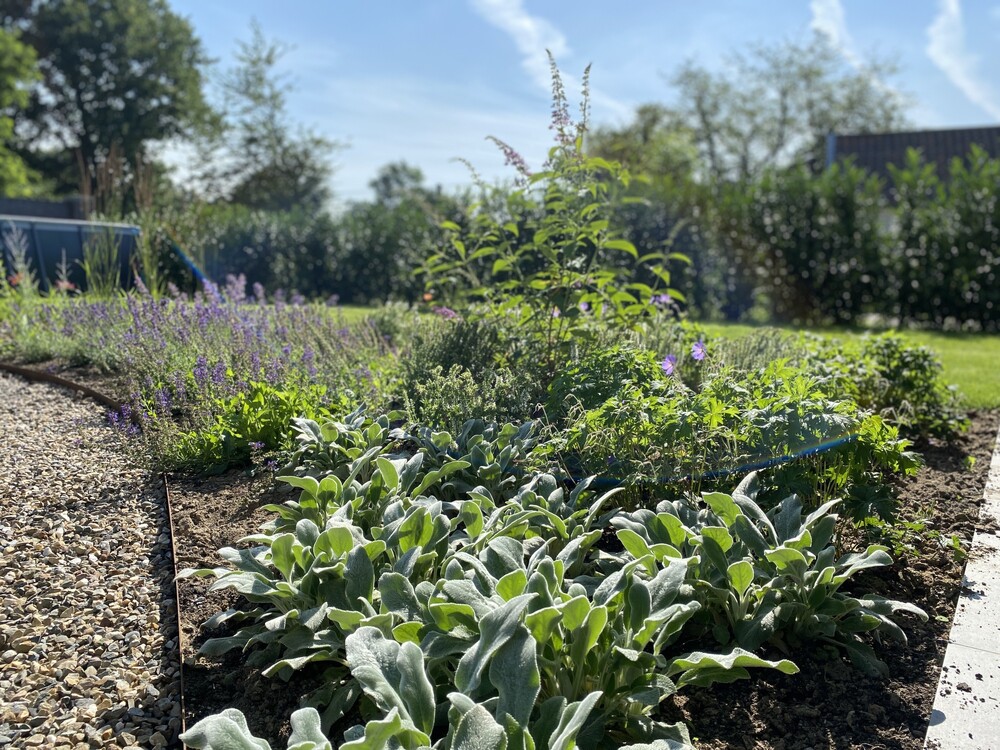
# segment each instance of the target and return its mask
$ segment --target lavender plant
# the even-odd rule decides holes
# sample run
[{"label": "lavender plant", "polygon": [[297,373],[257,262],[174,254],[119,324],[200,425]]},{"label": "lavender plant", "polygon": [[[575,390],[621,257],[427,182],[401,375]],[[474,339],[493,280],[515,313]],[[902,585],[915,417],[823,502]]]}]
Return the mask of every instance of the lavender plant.
[{"label": "lavender plant", "polygon": [[[229,434],[243,434],[247,443],[260,441],[266,424],[281,422],[344,399],[379,404],[383,375],[394,354],[376,331],[366,324],[349,325],[337,309],[315,304],[266,303],[262,288],[247,295],[244,282],[234,278],[224,291],[210,284],[191,299],[181,295],[156,299],[141,288],[127,295],[96,300],[90,295],[69,298],[15,299],[0,320],[0,356],[24,360],[59,359],[71,364],[90,365],[114,378],[129,407],[128,419],[119,418],[120,424],[134,423],[142,429],[145,445],[166,465],[217,465],[222,455],[212,440],[202,441],[206,453],[191,452],[198,433],[225,435],[219,420],[236,424]],[[274,419],[258,414],[236,419],[248,402],[272,411]],[[297,404],[291,412],[281,404]],[[261,428],[253,435],[253,424]]]}]

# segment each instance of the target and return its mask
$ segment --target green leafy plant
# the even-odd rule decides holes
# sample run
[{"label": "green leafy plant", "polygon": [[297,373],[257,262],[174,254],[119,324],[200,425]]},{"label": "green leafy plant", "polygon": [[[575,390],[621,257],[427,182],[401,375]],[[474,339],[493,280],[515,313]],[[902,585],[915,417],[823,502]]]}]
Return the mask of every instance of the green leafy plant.
[{"label": "green leafy plant", "polygon": [[[464,228],[452,222],[442,225],[452,234],[446,248],[428,257],[421,269],[428,287],[457,295],[460,299],[486,301],[486,306],[465,311],[470,320],[485,314],[514,327],[519,337],[540,357],[548,377],[554,375],[574,343],[591,337],[595,321],[620,330],[633,330],[656,311],[652,296],[660,292],[679,298],[679,293],[669,288],[670,274],[665,263],[672,257],[665,252],[652,252],[640,257],[632,242],[615,237],[610,228],[610,206],[619,190],[627,187],[631,178],[622,165],[585,154],[583,143],[589,107],[588,72],[584,76],[581,118],[573,123],[559,71],[552,60],[554,127],[557,140],[542,171],[533,174],[509,145],[496,141],[512,164],[516,166],[525,186],[501,197],[502,207],[495,208],[484,201],[473,208]],[[654,281],[654,285],[633,281],[633,272],[640,267]],[[614,261],[620,255],[631,261],[623,266]]]},{"label": "green leafy plant", "polygon": [[88,293],[98,297],[108,298],[116,294],[121,290],[121,280],[120,251],[118,239],[112,227],[90,233],[83,245],[83,258],[80,265],[85,274]]},{"label": "green leafy plant", "polygon": [[837,556],[834,538],[838,516],[832,512],[838,501],[828,501],[804,517],[800,501],[793,494],[766,513],[754,500],[756,476],[752,473],[732,495],[713,493],[704,495],[705,511],[688,501],[663,502],[656,511],[643,510],[611,520],[629,556],[641,560],[653,556],[660,567],[676,566],[676,559],[695,559],[691,582],[714,637],[724,644],[733,641],[752,652],[768,641],[788,652],[791,648],[818,641],[844,649],[857,667],[870,674],[886,674],[887,668],[858,634],[867,633],[895,638],[905,643],[906,637],[890,616],[899,611],[911,612],[926,622],[927,614],[914,605],[890,600],[872,594],[855,596],[841,589],[857,572],[893,563],[884,546],[870,545],[865,551]]},{"label": "green leafy plant", "polygon": [[177,465],[206,467],[210,470],[219,470],[230,466],[247,464],[255,453],[265,451],[280,452],[292,449],[293,435],[290,427],[292,418],[321,418],[331,415],[331,409],[346,406],[350,398],[349,394],[339,394],[336,398],[329,397],[326,387],[318,385],[276,387],[264,382],[250,382],[246,389],[231,397],[219,397],[213,410],[216,416],[210,424],[198,430],[182,433],[173,449],[173,460]]},{"label": "green leafy plant", "polygon": [[[244,715],[236,709],[226,709],[219,713],[202,719],[180,736],[180,740],[188,747],[200,750],[271,750],[268,741],[252,736]],[[333,746],[323,734],[320,724],[320,718],[315,709],[305,708],[294,712],[291,717],[292,731],[288,741],[288,750],[333,750]]]}]

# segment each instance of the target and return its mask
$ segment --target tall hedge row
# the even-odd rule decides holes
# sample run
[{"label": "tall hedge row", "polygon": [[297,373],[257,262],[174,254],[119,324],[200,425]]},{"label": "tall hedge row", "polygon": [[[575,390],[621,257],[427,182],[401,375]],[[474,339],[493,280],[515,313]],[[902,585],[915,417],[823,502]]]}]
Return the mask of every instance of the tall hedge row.
[{"label": "tall hedge row", "polygon": [[[742,283],[723,290],[726,302],[719,317],[740,318],[755,312],[776,322],[853,324],[870,313],[900,322],[935,326],[966,325],[992,330],[1000,329],[1000,161],[990,159],[982,149],[974,148],[967,159],[954,159],[946,179],[912,151],[905,166],[892,169],[888,183],[848,163],[835,165],[818,175],[804,169],[770,172],[752,184],[725,186],[709,205],[709,245]],[[710,317],[718,311],[698,310],[699,314]]]},{"label": "tall hedge row", "polygon": [[[690,256],[690,265],[675,265],[673,284],[685,292],[690,313],[702,319],[756,319],[803,324],[853,324],[872,314],[903,324],[1000,329],[1000,163],[975,148],[966,159],[955,159],[947,176],[939,175],[915,153],[885,181],[847,162],[816,173],[805,168],[769,172],[751,183],[716,185],[637,183],[634,193],[621,202],[614,219],[617,229],[643,253],[670,248]],[[446,238],[437,223],[442,217],[462,223],[462,201],[437,197],[433,207],[425,200],[408,199],[357,204],[338,217],[301,212],[262,213],[239,207],[213,207],[200,217],[194,252],[214,279],[243,272],[249,281],[323,298],[336,294],[344,302],[365,304],[392,299],[419,300],[423,284],[411,271]],[[524,211],[545,210],[539,205],[525,205]]]}]

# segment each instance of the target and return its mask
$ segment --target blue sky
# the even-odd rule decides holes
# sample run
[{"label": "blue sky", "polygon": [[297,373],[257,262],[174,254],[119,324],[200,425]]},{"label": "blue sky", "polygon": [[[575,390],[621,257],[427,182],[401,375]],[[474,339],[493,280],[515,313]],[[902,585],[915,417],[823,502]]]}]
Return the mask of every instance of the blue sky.
[{"label": "blue sky", "polygon": [[266,35],[291,47],[280,65],[296,88],[288,100],[291,118],[349,146],[338,153],[332,187],[339,202],[370,198],[367,184],[383,164],[403,159],[422,168],[428,182],[450,189],[469,182],[468,170],[454,158],[465,158],[487,179],[511,175],[486,135],[498,136],[522,152],[531,166],[541,163],[551,142],[548,129],[550,89],[545,50],[550,48],[563,71],[572,102],[577,100],[579,74],[592,62],[592,122],[623,125],[636,105],[648,102],[670,103],[675,96],[666,79],[688,58],[714,69],[725,64],[727,54],[752,44],[786,40],[807,41],[816,28],[828,34],[849,63],[871,55],[894,58],[901,68],[895,82],[915,100],[908,117],[920,128],[998,123],[1000,113],[1000,0],[671,0],[624,2],[615,7],[603,0],[169,0],[175,11],[189,18],[219,68],[231,65],[237,39],[249,39],[251,18],[260,22]]}]

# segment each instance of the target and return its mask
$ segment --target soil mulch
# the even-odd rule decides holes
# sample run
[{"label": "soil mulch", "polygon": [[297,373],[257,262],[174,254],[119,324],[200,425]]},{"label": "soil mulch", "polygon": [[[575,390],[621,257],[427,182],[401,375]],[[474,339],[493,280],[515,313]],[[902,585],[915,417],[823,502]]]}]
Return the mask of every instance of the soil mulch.
[{"label": "soil mulch", "polygon": [[[750,680],[703,690],[690,688],[662,707],[663,718],[686,721],[700,749],[795,750],[860,747],[866,750],[916,750],[922,748],[965,563],[948,542],[954,534],[967,546],[974,533],[1000,418],[1000,411],[973,413],[969,431],[950,442],[932,441],[917,446],[926,463],[917,476],[899,483],[903,518],[925,521],[925,531],[900,540],[914,548],[891,568],[868,575],[851,588],[916,603],[931,615],[927,624],[903,613],[897,618],[910,639],[907,645],[885,642],[875,648],[890,669],[888,679],[866,677],[838,654],[819,651],[791,655],[802,671],[790,677],[766,670],[755,671]],[[239,597],[227,592],[208,593],[208,581],[191,579],[180,581],[182,651],[185,661],[186,725],[229,706],[243,711],[253,732],[282,748],[289,731],[288,718],[301,695],[317,685],[318,672],[296,674],[289,683],[263,677],[236,652],[216,661],[195,656],[197,649],[210,634],[202,632],[201,623],[220,610],[239,605]],[[253,479],[239,472],[206,479],[170,479],[179,567],[219,567],[218,548],[232,546],[272,517],[261,506],[287,499],[267,478]]]}]

